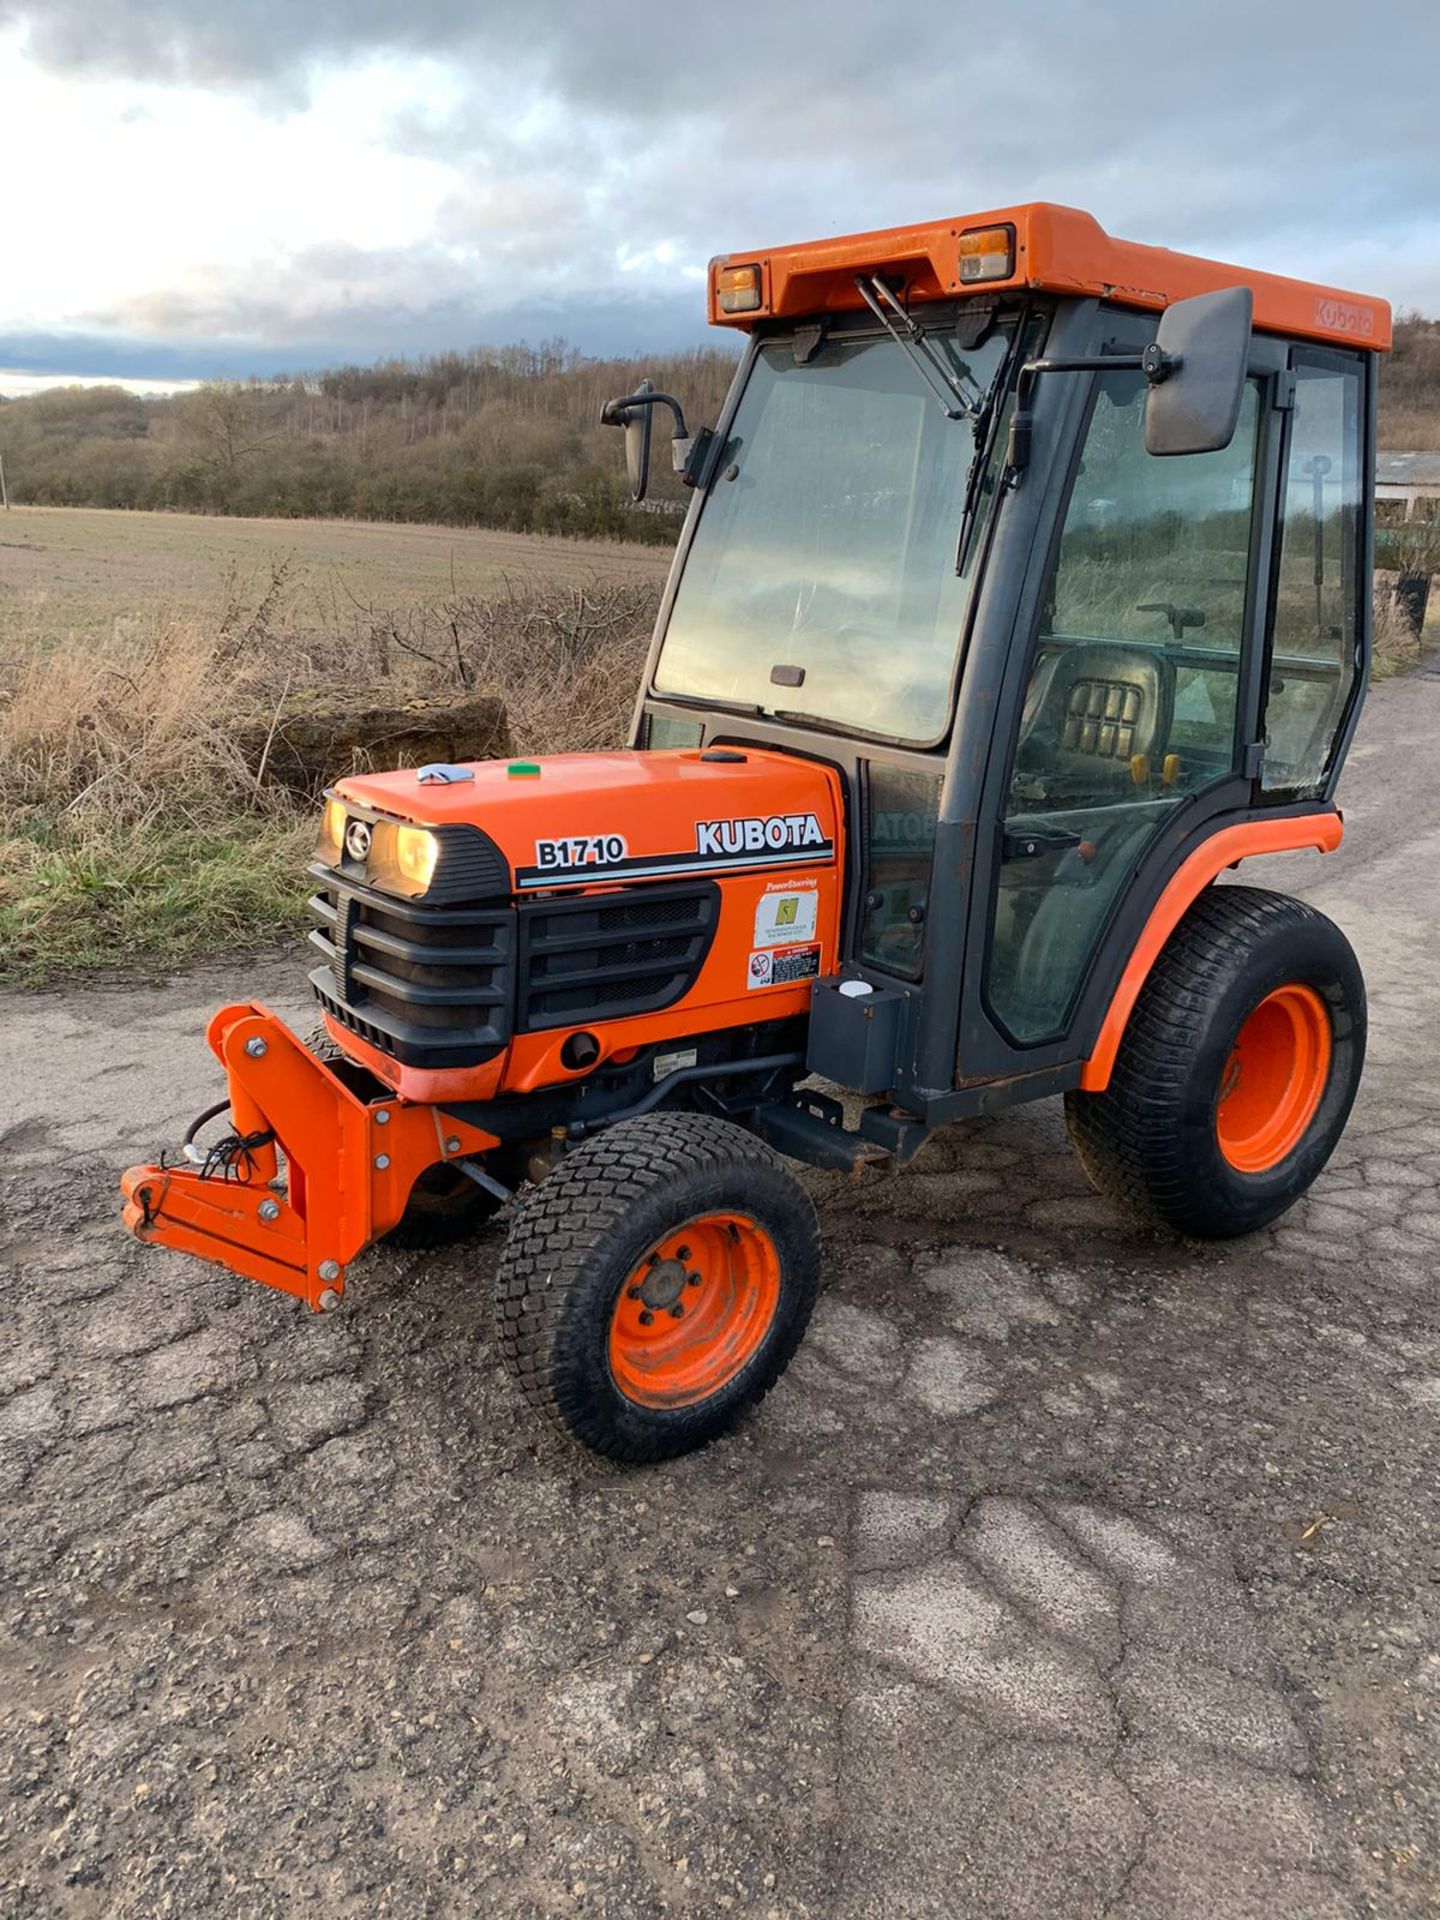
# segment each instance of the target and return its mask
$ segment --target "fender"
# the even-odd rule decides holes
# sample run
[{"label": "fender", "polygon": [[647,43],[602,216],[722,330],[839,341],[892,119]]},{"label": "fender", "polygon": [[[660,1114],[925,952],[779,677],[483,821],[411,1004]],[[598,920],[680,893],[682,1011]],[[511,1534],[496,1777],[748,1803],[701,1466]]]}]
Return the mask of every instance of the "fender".
[{"label": "fender", "polygon": [[1343,819],[1337,810],[1327,809],[1313,814],[1247,822],[1219,829],[1188,856],[1160,894],[1112,997],[1091,1052],[1084,1061],[1079,1086],[1085,1092],[1102,1092],[1108,1084],[1128,1019],[1149,974],[1167,940],[1191,905],[1224,869],[1247,857],[1312,848],[1328,853],[1338,847],[1343,835]]}]

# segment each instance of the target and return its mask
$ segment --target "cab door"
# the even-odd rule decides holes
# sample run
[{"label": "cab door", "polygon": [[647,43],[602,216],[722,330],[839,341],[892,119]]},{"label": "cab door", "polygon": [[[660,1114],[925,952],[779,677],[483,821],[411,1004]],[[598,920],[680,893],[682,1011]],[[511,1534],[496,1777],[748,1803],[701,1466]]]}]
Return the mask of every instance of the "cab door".
[{"label": "cab door", "polygon": [[[1161,459],[1144,450],[1144,375],[1122,371],[1095,376],[1071,483],[1046,552],[1038,618],[1016,663],[1017,691],[1008,738],[992,760],[985,814],[998,823],[988,860],[977,862],[975,903],[956,1079],[1000,1075],[1073,1057],[1087,982],[1132,882],[1205,816],[1246,804],[1253,774],[1276,451],[1275,411],[1284,399],[1283,348],[1259,341],[1231,445],[1213,453]],[[1130,352],[1153,337],[1153,324],[1137,316],[1109,316],[1111,349]]]}]

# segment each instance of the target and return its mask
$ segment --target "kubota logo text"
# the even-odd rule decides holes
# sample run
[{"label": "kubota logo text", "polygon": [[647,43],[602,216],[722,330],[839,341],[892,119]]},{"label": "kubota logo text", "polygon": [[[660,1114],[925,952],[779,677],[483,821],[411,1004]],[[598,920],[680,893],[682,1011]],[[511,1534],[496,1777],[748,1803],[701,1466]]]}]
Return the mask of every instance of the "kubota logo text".
[{"label": "kubota logo text", "polygon": [[717,855],[821,847],[826,844],[818,819],[812,812],[783,815],[733,818],[696,823],[696,851],[702,854]]}]

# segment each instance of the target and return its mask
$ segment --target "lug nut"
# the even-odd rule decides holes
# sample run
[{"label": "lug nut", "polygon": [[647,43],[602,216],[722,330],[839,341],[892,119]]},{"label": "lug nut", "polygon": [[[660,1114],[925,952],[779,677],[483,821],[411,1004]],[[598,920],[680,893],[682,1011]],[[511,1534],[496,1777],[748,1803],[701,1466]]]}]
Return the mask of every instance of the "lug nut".
[{"label": "lug nut", "polygon": [[642,1296],[641,1290],[638,1286],[627,1289],[627,1297],[631,1300],[639,1300]]},{"label": "lug nut", "polygon": [[682,1263],[689,1259],[691,1250],[685,1244],[676,1249],[675,1258]]},{"label": "lug nut", "polygon": [[688,1286],[698,1288],[701,1284],[701,1274],[694,1272],[686,1274],[686,1282]]},{"label": "lug nut", "polygon": [[677,1301],[670,1306],[668,1310],[671,1316],[677,1319],[683,1318],[685,1311],[683,1304]]},{"label": "lug nut", "polygon": [[261,1036],[254,1036],[245,1043],[245,1053],[252,1058],[260,1058],[265,1056],[268,1050],[267,1043]]},{"label": "lug nut", "polygon": [[272,1222],[279,1218],[280,1212],[279,1204],[274,1199],[268,1199],[261,1202],[257,1210],[259,1219],[266,1222]]},{"label": "lug nut", "polygon": [[654,1323],[654,1313],[648,1309],[643,1309],[638,1316],[639,1322],[642,1326],[648,1326]]}]

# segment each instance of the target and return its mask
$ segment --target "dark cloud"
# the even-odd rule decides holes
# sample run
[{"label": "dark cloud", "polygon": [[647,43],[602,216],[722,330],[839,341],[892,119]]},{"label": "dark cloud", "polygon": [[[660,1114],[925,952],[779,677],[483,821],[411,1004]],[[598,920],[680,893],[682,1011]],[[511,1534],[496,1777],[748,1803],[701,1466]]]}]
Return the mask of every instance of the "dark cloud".
[{"label": "dark cloud", "polygon": [[457,183],[429,232],[386,254],[336,247],[233,277],[206,299],[159,293],[101,317],[104,329],[178,340],[206,337],[285,352],[345,342],[347,354],[498,339],[504,330],[564,332],[592,350],[673,344],[700,332],[702,297],[693,270],[709,253],[1046,197],[1090,207],[1113,232],[1440,305],[1440,120],[1432,101],[1440,28],[1437,0],[1395,0],[1371,19],[1329,0],[1195,0],[1165,9],[1145,0],[1014,0],[1006,6],[832,0],[822,9],[735,0],[724,9],[620,0],[226,0],[0,0],[0,23],[23,23],[32,56],[60,71],[245,90],[288,112],[325,71],[389,56],[426,56],[437,62],[435,106],[399,110],[377,131],[394,152],[450,163]]},{"label": "dark cloud", "polygon": [[96,316],[91,328],[0,333],[0,368],[15,372],[154,379],[240,379],[309,371],[336,365],[561,338],[598,357],[657,354],[698,345],[727,345],[705,328],[698,301],[652,297],[643,301],[528,302],[481,312],[457,299],[414,310],[392,305],[324,310],[299,322],[281,303],[253,302],[244,307],[214,307],[169,297],[154,304],[154,324],[141,326],[132,310]]}]

